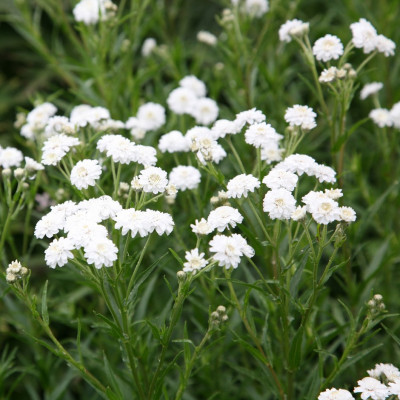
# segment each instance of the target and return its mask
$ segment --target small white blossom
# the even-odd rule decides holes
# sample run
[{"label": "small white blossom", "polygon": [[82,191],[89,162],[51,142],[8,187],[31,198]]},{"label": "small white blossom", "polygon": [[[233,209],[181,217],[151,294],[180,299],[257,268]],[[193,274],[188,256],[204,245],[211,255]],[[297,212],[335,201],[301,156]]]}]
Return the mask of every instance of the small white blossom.
[{"label": "small white blossom", "polygon": [[382,89],[383,87],[383,83],[379,82],[371,82],[373,83],[366,84],[363,88],[360,93],[360,98],[363,100],[370,96],[371,95],[376,93]]},{"label": "small white blossom", "polygon": [[202,218],[200,221],[196,219],[194,224],[191,224],[190,227],[192,228],[192,232],[198,235],[206,235],[212,232],[213,230],[212,228],[206,219]]},{"label": "small white blossom", "polygon": [[209,98],[204,97],[195,101],[192,105],[192,108],[189,113],[196,119],[196,123],[204,125],[209,125],[215,121],[218,117],[219,109],[216,102]]},{"label": "small white blossom", "polygon": [[97,160],[92,160],[86,159],[81,161],[80,161],[72,168],[71,173],[70,180],[71,178],[71,184],[75,186],[79,189],[86,189],[90,186],[95,186],[96,182],[100,177],[102,170]]},{"label": "small white blossom", "polygon": [[319,393],[318,400],[354,400],[354,398],[350,392],[344,389],[337,389],[333,388],[331,389],[327,389],[323,392]]},{"label": "small white blossom", "polygon": [[196,94],[191,90],[183,87],[179,87],[171,91],[167,99],[167,103],[169,108],[176,114],[180,115],[181,114],[187,114],[192,112],[195,103],[196,105],[197,98]]},{"label": "small white blossom", "polygon": [[165,124],[166,119],[165,114],[165,109],[159,104],[149,102],[139,107],[137,114],[137,118],[143,125],[146,130],[154,130],[158,129]]},{"label": "small white blossom", "polygon": [[308,33],[309,27],[309,23],[304,23],[303,21],[296,19],[292,19],[294,20],[289,20],[282,25],[279,30],[279,37],[281,41],[287,42],[291,42],[293,36],[302,36],[306,33]]},{"label": "small white blossom", "polygon": [[205,83],[196,77],[192,75],[188,75],[190,76],[186,76],[179,81],[179,85],[184,88],[191,90],[198,98],[202,98],[206,96],[207,89]]},{"label": "small white blossom", "polygon": [[201,175],[199,170],[191,166],[178,166],[173,168],[169,175],[169,182],[175,186],[179,190],[184,191],[188,189],[191,190],[197,188],[201,180]]},{"label": "small white blossom", "polygon": [[148,167],[140,172],[139,179],[139,184],[143,187],[143,191],[155,194],[164,192],[165,189],[168,184],[167,173],[159,167]]},{"label": "small white blossom", "polygon": [[96,239],[90,242],[84,249],[84,256],[89,264],[93,264],[98,269],[104,266],[107,267],[111,267],[117,258],[118,249],[115,245],[109,238],[105,238]]},{"label": "small white blossom", "polygon": [[158,145],[159,150],[164,153],[166,152],[170,153],[179,152],[186,152],[190,151],[190,146],[191,144],[187,137],[183,136],[182,132],[175,130],[161,136]]},{"label": "small white blossom", "polygon": [[148,57],[154,51],[157,46],[157,43],[155,39],[153,38],[146,38],[143,43],[142,46],[141,53],[144,57]]},{"label": "small white blossom", "polygon": [[378,109],[373,109],[369,114],[369,116],[375,124],[381,128],[385,127],[389,127],[393,125],[393,120],[392,122],[391,114],[389,110],[384,108],[376,108]]},{"label": "small white blossom", "polygon": [[238,210],[232,207],[228,206],[221,206],[210,212],[207,220],[212,230],[216,229],[220,232],[231,226],[233,228],[238,224],[242,223],[243,217]]},{"label": "small white blossom", "polygon": [[370,399],[373,400],[383,400],[389,396],[390,392],[387,386],[383,384],[376,379],[371,377],[367,377],[362,379],[357,382],[359,386],[354,388],[354,393],[361,393],[361,399],[364,400]]},{"label": "small white blossom", "polygon": [[218,41],[217,37],[213,34],[207,31],[199,31],[197,34],[197,40],[202,43],[206,44],[210,46],[214,46],[216,45]]},{"label": "small white blossom", "polygon": [[204,253],[199,253],[199,250],[196,248],[190,251],[186,251],[185,256],[186,262],[182,265],[184,265],[183,271],[188,272],[198,271],[199,270],[207,266],[207,262],[204,257]]},{"label": "small white blossom", "polygon": [[291,126],[298,126],[305,130],[309,130],[315,128],[316,124],[315,119],[317,115],[316,114],[311,107],[299,105],[295,105],[287,109],[284,117],[286,121]]},{"label": "small white blossom", "polygon": [[57,266],[62,267],[67,263],[69,259],[73,258],[72,250],[74,249],[73,243],[67,238],[62,237],[58,239],[55,239],[50,243],[48,248],[45,251],[45,259],[46,263],[50,268],[54,268]]},{"label": "small white blossom", "polygon": [[288,220],[296,209],[296,201],[291,192],[285,189],[281,188],[280,189],[276,189],[268,191],[266,194],[263,201],[263,210],[268,213],[270,218],[273,219]]},{"label": "small white blossom", "polygon": [[20,166],[23,159],[23,153],[19,150],[13,147],[8,147],[4,148],[0,148],[0,164],[3,169],[9,168],[12,167],[18,167]]},{"label": "small white blossom", "polygon": [[227,184],[227,198],[234,198],[247,197],[249,192],[254,192],[255,189],[260,187],[260,181],[252,175],[241,174],[231,179]]},{"label": "small white blossom", "polygon": [[279,142],[283,137],[282,135],[278,134],[274,128],[269,124],[263,123],[254,124],[249,126],[245,133],[245,142],[257,148],[262,147],[267,147],[274,144]]},{"label": "small white blossom", "polygon": [[332,59],[337,60],[343,53],[343,45],[338,37],[333,35],[328,34],[323,37],[317,40],[314,45],[312,50],[317,60],[325,62],[332,60]]},{"label": "small white blossom", "polygon": [[353,43],[356,48],[362,48],[365,54],[369,53],[375,50],[376,44],[377,33],[375,28],[373,27],[371,23],[363,18],[362,17],[359,21],[350,25],[350,28],[352,32],[352,39]]},{"label": "small white blossom", "polygon": [[269,174],[264,177],[262,182],[270,189],[278,189],[282,188],[289,191],[293,191],[297,184],[298,180],[298,176],[291,172],[286,171],[282,169],[275,169],[270,170]]}]

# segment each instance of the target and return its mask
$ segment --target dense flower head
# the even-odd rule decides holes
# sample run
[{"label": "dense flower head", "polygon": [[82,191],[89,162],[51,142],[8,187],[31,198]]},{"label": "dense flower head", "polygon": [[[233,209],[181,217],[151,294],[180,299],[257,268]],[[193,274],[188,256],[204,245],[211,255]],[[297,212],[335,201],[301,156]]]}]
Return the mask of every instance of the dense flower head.
[{"label": "dense flower head", "polygon": [[390,115],[392,123],[395,128],[400,129],[400,102],[396,102],[392,107],[390,111]]},{"label": "dense flower head", "polygon": [[185,256],[186,262],[182,265],[184,265],[183,271],[188,272],[194,272],[199,270],[207,266],[207,262],[204,257],[205,253],[199,253],[199,251],[196,247],[195,249],[188,251],[186,251]]},{"label": "dense flower head", "polygon": [[107,157],[111,157],[113,161],[123,164],[128,164],[133,161],[134,154],[135,150],[135,144],[126,138],[121,135],[117,135],[109,134],[101,137],[97,143],[96,148],[101,152],[106,152]]},{"label": "dense flower head", "polygon": [[224,119],[222,119],[215,121],[215,122],[211,130],[212,130],[213,137],[216,139],[223,138],[228,134],[236,134],[240,132],[241,128],[239,129],[238,125],[233,121],[228,120]]},{"label": "dense flower head", "polygon": [[384,378],[388,380],[393,382],[399,379],[400,379],[400,370],[392,364],[391,364],[380,363],[375,365],[375,368],[367,371],[368,375],[373,378],[378,379]]},{"label": "dense flower head", "polygon": [[184,88],[191,90],[198,98],[202,98],[206,96],[207,91],[205,83],[193,75],[188,75],[183,78],[179,81],[179,85]]},{"label": "dense flower head", "polygon": [[238,113],[234,121],[237,127],[238,132],[239,131],[247,124],[247,125],[251,125],[264,122],[266,120],[266,116],[259,110],[255,109],[257,108],[253,108],[248,110]]},{"label": "dense flower head", "polygon": [[362,89],[360,93],[360,98],[363,100],[370,96],[371,95],[376,93],[382,89],[383,87],[383,83],[379,82],[372,82],[370,83],[365,85]]},{"label": "dense flower head", "polygon": [[246,143],[250,144],[257,148],[262,147],[267,147],[274,144],[279,142],[283,137],[282,135],[278,134],[274,128],[269,124],[264,123],[266,122],[260,122],[262,123],[257,123],[249,126],[245,133],[245,139]]},{"label": "dense flower head", "polygon": [[137,113],[137,118],[141,123],[143,127],[147,130],[154,130],[158,129],[165,124],[166,119],[164,107],[159,104],[154,103],[150,102],[140,106]]},{"label": "dense flower head", "polygon": [[268,0],[245,0],[244,7],[245,12],[249,15],[253,17],[259,18],[263,16],[269,9],[269,4]]},{"label": "dense flower head", "polygon": [[79,189],[86,189],[90,186],[95,186],[96,182],[100,177],[102,170],[99,164],[98,160],[85,159],[85,160],[80,161],[72,168],[71,173],[70,180],[71,178],[71,184],[75,186]]},{"label": "dense flower head", "polygon": [[157,163],[157,151],[154,147],[150,146],[139,145],[135,145],[133,148],[131,155],[131,159],[132,161],[137,163],[143,165],[144,167],[153,166]]},{"label": "dense flower head", "polygon": [[72,147],[77,146],[81,143],[79,141],[77,138],[65,135],[66,134],[59,134],[49,137],[45,142],[42,148],[42,158],[41,163],[45,165],[55,165],[70,151]]},{"label": "dense flower head", "polygon": [[161,136],[159,140],[158,147],[160,151],[164,153],[166,152],[170,153],[181,152],[186,152],[190,151],[191,142],[187,137],[183,136],[181,132],[177,130],[174,130]]},{"label": "dense flower head", "polygon": [[350,25],[350,28],[352,32],[352,39],[353,43],[356,48],[362,48],[365,54],[375,51],[377,34],[376,30],[370,22],[363,18],[362,17],[359,21]]},{"label": "dense flower head", "polygon": [[330,34],[328,34],[323,37],[317,40],[314,45],[312,50],[317,60],[325,62],[332,60],[336,60],[342,55],[344,50],[343,45],[338,37]]},{"label": "dense flower head", "polygon": [[102,237],[104,238],[96,238],[96,240],[91,241],[88,245],[84,247],[84,255],[88,263],[89,264],[93,264],[98,269],[104,266],[107,267],[111,267],[117,258],[118,249],[110,239]]},{"label": "dense flower head", "polygon": [[94,107],[84,104],[76,106],[72,110],[70,116],[70,121],[74,126],[79,127],[84,127],[88,125],[95,127],[103,120],[107,120],[110,119],[110,112],[106,108],[97,106],[98,107]]},{"label": "dense flower head", "polygon": [[197,188],[201,180],[201,175],[199,170],[194,167],[190,166],[178,166],[173,168],[169,175],[169,182],[174,185],[177,189],[182,191],[189,190]]},{"label": "dense flower head", "polygon": [[209,223],[205,218],[202,218],[199,220],[196,219],[194,224],[191,224],[190,227],[192,228],[192,232],[198,235],[206,235],[212,232],[214,230],[213,229]]},{"label": "dense flower head", "polygon": [[157,43],[155,39],[150,37],[148,38],[146,38],[143,42],[141,50],[141,54],[145,57],[147,57],[156,49],[157,45]]},{"label": "dense flower head", "polygon": [[379,35],[376,37],[375,44],[375,48],[378,52],[383,53],[386,57],[393,56],[395,52],[396,44],[391,40],[383,35]]},{"label": "dense flower head", "polygon": [[337,77],[338,69],[335,67],[329,67],[331,68],[324,69],[321,73],[319,79],[320,82],[323,83],[329,83],[334,81]]},{"label": "dense flower head", "polygon": [[301,154],[294,154],[287,157],[281,162],[274,167],[277,169],[283,169],[287,171],[295,173],[300,176],[304,174],[304,173],[310,176],[314,176],[316,169],[318,165],[315,160],[311,157],[307,155]]},{"label": "dense flower head", "polygon": [[354,398],[350,392],[344,389],[340,389],[330,388],[332,389],[327,389],[323,392],[319,393],[318,400],[354,400]]},{"label": "dense flower head", "polygon": [[122,234],[125,235],[129,232],[133,238],[137,235],[141,237],[148,236],[151,232],[151,228],[148,222],[148,214],[146,211],[136,210],[133,208],[128,209],[124,209],[119,211],[113,218],[116,223],[115,226],[116,229],[122,229]]},{"label": "dense flower head", "polygon": [[233,234],[229,236],[217,234],[210,242],[210,252],[214,254],[212,258],[218,262],[219,266],[224,267],[227,269],[231,268],[237,268],[241,260],[241,257],[245,256],[250,258],[254,256],[254,249],[248,245],[246,240],[239,234]]},{"label": "dense flower head", "polygon": [[210,212],[207,220],[212,230],[216,229],[220,232],[224,231],[226,228],[230,227],[234,228],[238,224],[242,223],[243,217],[238,210],[230,206],[221,206]]},{"label": "dense flower head", "polygon": [[316,124],[315,119],[317,115],[316,114],[311,107],[300,105],[295,105],[287,109],[284,117],[286,121],[291,126],[296,126],[300,127],[305,130],[309,130],[315,128]]},{"label": "dense flower head", "polygon": [[75,133],[75,130],[73,125],[69,120],[67,117],[61,116],[54,116],[49,118],[45,127],[44,132],[45,137],[49,137],[54,135],[63,134],[71,134]]},{"label": "dense flower head", "polygon": [[212,123],[216,120],[218,116],[219,110],[217,103],[213,100],[209,98],[204,97],[196,100],[193,104],[189,114],[193,116],[198,124],[206,125],[210,125]]},{"label": "dense flower head", "polygon": [[167,99],[168,106],[174,113],[179,115],[183,114],[187,114],[191,113],[195,104],[196,104],[197,98],[196,94],[191,90],[182,86],[171,91]]},{"label": "dense flower head", "polygon": [[139,182],[143,188],[143,191],[155,194],[164,192],[165,189],[168,184],[167,172],[158,167],[148,167],[141,171],[139,177]]},{"label": "dense flower head", "polygon": [[50,268],[54,268],[57,266],[61,267],[68,263],[68,259],[74,258],[72,251],[74,247],[73,243],[67,238],[62,237],[58,239],[55,239],[50,243],[48,248],[45,251],[45,259],[46,263]]},{"label": "dense flower head", "polygon": [[292,214],[296,209],[296,201],[291,192],[283,188],[273,189],[267,192],[264,198],[263,203],[263,210],[268,213],[269,217],[272,219],[286,220],[290,219]]},{"label": "dense flower head", "polygon": [[44,129],[50,117],[51,117],[56,113],[57,109],[52,103],[46,102],[37,106],[29,112],[26,118],[27,125],[28,125],[35,131]]},{"label": "dense flower head", "polygon": [[361,393],[361,399],[364,400],[370,399],[373,400],[383,400],[387,398],[390,393],[389,388],[378,380],[371,377],[367,377],[362,379],[357,382],[359,386],[355,387],[354,390],[355,393]]},{"label": "dense flower head", "polygon": [[19,150],[13,147],[9,147],[3,148],[0,147],[0,164],[2,168],[19,167],[21,164],[23,160],[23,153]]},{"label": "dense flower head", "polygon": [[241,174],[228,181],[227,185],[227,198],[236,198],[247,197],[249,192],[254,192],[255,189],[260,187],[260,181],[251,174],[245,175],[247,174]]},{"label": "dense flower head", "polygon": [[73,13],[76,21],[81,22],[87,25],[90,25],[98,23],[100,19],[105,20],[109,18],[116,13],[116,5],[109,0],[82,0],[73,8]]},{"label": "dense flower head", "polygon": [[217,44],[218,40],[216,36],[210,32],[202,30],[197,33],[197,40],[202,43],[206,44],[210,46],[214,46]]},{"label": "dense flower head", "polygon": [[290,191],[294,190],[297,184],[298,180],[298,176],[291,172],[280,169],[275,168],[270,171],[269,174],[264,177],[262,182],[270,189],[276,189],[283,188]]},{"label": "dense flower head", "polygon": [[369,116],[376,125],[382,128],[385,127],[389,127],[393,125],[393,122],[391,116],[390,110],[383,108],[378,108],[370,111]]},{"label": "dense flower head", "polygon": [[287,42],[291,42],[293,36],[302,36],[307,33],[308,33],[309,28],[309,24],[297,19],[292,19],[294,20],[290,20],[286,21],[283,25],[282,24],[279,30],[279,37],[281,41]]}]

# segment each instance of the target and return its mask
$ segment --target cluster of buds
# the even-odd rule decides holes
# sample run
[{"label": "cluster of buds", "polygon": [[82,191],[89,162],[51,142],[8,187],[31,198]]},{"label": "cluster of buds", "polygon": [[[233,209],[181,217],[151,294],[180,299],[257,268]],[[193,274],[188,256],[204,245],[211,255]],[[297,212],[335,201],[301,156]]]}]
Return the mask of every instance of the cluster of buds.
[{"label": "cluster of buds", "polygon": [[378,315],[384,312],[386,308],[383,299],[382,295],[378,294],[375,294],[367,303],[368,310],[371,315]]},{"label": "cluster of buds", "polygon": [[213,206],[217,207],[218,206],[223,206],[230,205],[228,201],[228,197],[226,192],[224,191],[219,191],[217,195],[218,196],[212,196],[210,200],[210,202]]},{"label": "cluster of buds", "polygon": [[9,264],[7,269],[6,270],[6,279],[8,283],[13,283],[20,279],[28,274],[29,271],[26,267],[22,267],[21,263],[19,261],[15,260]]},{"label": "cluster of buds", "polygon": [[217,307],[216,311],[212,312],[210,315],[209,323],[212,328],[218,329],[222,323],[226,322],[228,320],[228,316],[226,312],[226,307],[225,307],[221,305]]},{"label": "cluster of buds", "polygon": [[336,67],[331,67],[322,71],[319,80],[322,83],[329,83],[333,82],[337,80],[341,80],[347,78],[353,79],[357,77],[357,72],[353,69],[352,65],[348,63],[347,63],[343,66],[344,67],[339,69]]},{"label": "cluster of buds", "polygon": [[205,136],[206,137],[194,138],[191,145],[191,151],[194,152],[199,152],[207,163],[207,161],[212,161],[213,157],[212,152],[212,147],[214,142],[212,138]]}]

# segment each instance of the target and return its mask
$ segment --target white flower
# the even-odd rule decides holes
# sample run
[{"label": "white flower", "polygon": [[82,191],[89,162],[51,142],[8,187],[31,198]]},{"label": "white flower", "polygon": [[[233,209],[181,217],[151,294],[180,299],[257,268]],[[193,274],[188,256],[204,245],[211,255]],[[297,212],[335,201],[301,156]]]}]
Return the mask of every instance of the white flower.
[{"label": "white flower", "polygon": [[97,127],[100,121],[105,120],[110,120],[110,112],[106,108],[102,107],[92,107],[88,105],[84,104],[83,105],[79,105],[73,108],[71,112],[70,118],[70,122],[75,126],[79,127],[83,127],[89,124],[95,127]]},{"label": "white flower", "polygon": [[169,235],[172,231],[174,226],[174,222],[170,214],[154,210],[146,210],[148,217],[147,222],[149,225],[150,232],[156,231],[158,235],[166,234]]},{"label": "white flower", "polygon": [[84,256],[87,260],[88,264],[94,264],[97,269],[99,269],[103,266],[108,267],[112,267],[113,263],[117,258],[118,249],[115,245],[110,239],[106,238],[96,238],[89,243],[84,249]]},{"label": "white flower", "polygon": [[327,389],[323,392],[319,393],[318,400],[354,400],[354,398],[350,392],[344,389],[337,389],[333,388],[331,389]]},{"label": "white flower", "polygon": [[241,174],[233,178],[228,182],[227,187],[227,198],[234,198],[247,197],[249,192],[254,192],[255,189],[260,187],[260,181],[252,175]]},{"label": "white flower", "polygon": [[71,134],[75,133],[75,130],[73,125],[69,120],[67,117],[61,116],[54,116],[48,119],[44,132],[45,136],[46,137],[50,137],[55,135],[64,134]]},{"label": "white flower", "polygon": [[304,173],[310,176],[314,176],[316,169],[318,165],[315,160],[311,157],[307,155],[299,154],[293,154],[284,159],[284,160],[275,166],[275,169],[283,169],[290,172],[297,173],[300,177]]},{"label": "white flower", "polygon": [[309,28],[309,23],[304,23],[303,21],[296,19],[292,19],[294,20],[289,20],[282,25],[279,30],[279,37],[281,41],[287,42],[291,42],[293,36],[301,36],[308,32]]},{"label": "white flower", "polygon": [[206,219],[202,218],[200,221],[196,219],[194,224],[191,224],[190,227],[192,228],[192,232],[198,235],[206,235],[212,232],[213,230],[212,228]]},{"label": "white flower", "polygon": [[34,236],[39,239],[41,239],[45,236],[50,238],[59,232],[64,227],[65,221],[65,214],[58,212],[51,212],[41,218],[37,223],[35,227]]},{"label": "white flower", "polygon": [[268,0],[246,0],[244,5],[244,9],[247,14],[253,17],[257,17],[258,18],[263,16],[269,9],[269,5]]},{"label": "white flower", "polygon": [[342,221],[347,222],[354,222],[356,219],[356,214],[354,210],[350,207],[340,207],[339,210],[339,216]]},{"label": "white flower", "polygon": [[263,201],[263,210],[268,213],[270,218],[273,219],[288,220],[296,209],[296,201],[291,192],[285,189],[282,188],[278,189],[268,191],[266,194]]},{"label": "white flower", "polygon": [[400,102],[396,102],[398,103],[395,103],[390,111],[390,113],[391,119],[393,123],[393,126],[399,129],[400,127]]},{"label": "white flower", "polygon": [[141,51],[141,53],[144,57],[148,57],[154,50],[157,46],[157,43],[155,39],[153,38],[146,38],[143,43]]},{"label": "white flower", "polygon": [[105,20],[112,16],[116,11],[116,5],[109,0],[82,0],[73,8],[73,13],[76,21],[81,22],[87,25],[96,24],[100,19]]},{"label": "white flower", "polygon": [[342,189],[325,189],[324,194],[326,195],[330,198],[334,200],[338,200],[337,199],[342,197],[343,196],[342,191]]},{"label": "white flower", "polygon": [[32,111],[28,113],[26,120],[29,126],[34,130],[43,130],[50,117],[56,113],[57,109],[52,103],[46,102],[35,107]]},{"label": "white flower", "polygon": [[125,128],[130,130],[130,132],[134,139],[139,140],[143,139],[145,136],[148,130],[145,121],[140,120],[136,117],[131,117],[126,121],[125,126]]},{"label": "white flower", "polygon": [[292,214],[291,217],[292,220],[297,221],[303,220],[305,218],[307,209],[306,210],[306,206],[298,206]]},{"label": "white flower", "polygon": [[367,377],[362,379],[357,382],[359,386],[354,388],[354,393],[361,393],[361,399],[364,400],[370,399],[373,400],[384,400],[388,397],[390,393],[388,387],[383,384],[376,379],[369,377]]},{"label": "white flower", "polygon": [[358,21],[360,22],[353,23],[349,26],[352,32],[352,39],[353,43],[356,48],[362,48],[365,54],[369,53],[375,50],[377,33],[375,29],[371,23],[363,18]]},{"label": "white flower", "polygon": [[130,230],[132,238],[139,234],[140,237],[148,236],[151,232],[148,216],[146,211],[135,210],[134,208],[122,210],[116,214],[117,215],[113,218],[116,223],[115,226],[116,229],[122,229],[122,234],[126,235]]},{"label": "white flower", "polygon": [[328,34],[323,37],[317,40],[314,45],[312,50],[314,55],[315,55],[316,59],[321,61],[326,62],[333,59],[336,60],[343,54],[343,46],[339,38],[333,35]]},{"label": "white flower", "polygon": [[133,148],[131,155],[131,160],[140,164],[146,167],[155,165],[157,161],[157,157],[156,156],[157,152],[155,148],[151,146],[135,145]]},{"label": "white flower", "polygon": [[291,172],[286,171],[282,169],[275,169],[277,168],[271,170],[269,174],[264,177],[262,182],[270,189],[278,189],[282,188],[289,191],[293,191],[297,184],[298,180],[298,176]]},{"label": "white flower", "polygon": [[376,38],[375,43],[375,47],[378,52],[383,53],[386,57],[391,56],[393,56],[395,51],[396,46],[395,42],[394,42],[383,35],[378,35]]},{"label": "white flower", "polygon": [[107,156],[112,158],[114,162],[118,162],[122,164],[128,164],[133,161],[134,154],[135,150],[135,144],[128,139],[120,135],[103,135],[97,143],[97,149],[102,152],[106,152]]},{"label": "white flower", "polygon": [[284,149],[280,149],[277,143],[272,145],[268,145],[267,147],[262,147],[261,150],[261,159],[267,162],[267,164],[271,164],[273,162],[277,162],[282,160],[282,154],[284,151]]},{"label": "white flower", "polygon": [[22,267],[21,263],[17,260],[16,260],[12,262],[7,266],[6,273],[10,273],[16,275],[20,273],[22,268]]},{"label": "white flower", "polygon": [[245,142],[257,148],[262,147],[267,147],[274,144],[279,142],[283,137],[282,135],[278,134],[274,128],[269,124],[264,122],[255,124],[249,126],[245,133]]},{"label": "white flower", "polygon": [[367,371],[368,375],[374,378],[379,379],[384,375],[387,380],[393,382],[399,379],[400,379],[400,372],[398,368],[391,364],[387,364],[381,363],[380,364],[376,364],[374,369],[370,370]]},{"label": "white flower", "polygon": [[179,87],[171,91],[167,99],[167,103],[169,108],[176,114],[180,115],[181,114],[186,114],[191,112],[195,103],[197,99],[196,94],[191,90],[183,87]]},{"label": "white flower", "polygon": [[199,98],[205,97],[207,92],[205,83],[196,77],[192,75],[188,75],[190,76],[186,76],[179,81],[179,85],[182,87],[190,90]]},{"label": "white flower", "polygon": [[363,100],[367,98],[369,96],[376,93],[382,89],[383,87],[383,83],[379,82],[371,82],[373,83],[366,84],[363,88],[360,93],[360,98]]},{"label": "white flower", "polygon": [[327,196],[321,192],[311,192],[302,198],[307,207],[307,211],[311,213],[314,220],[319,224],[327,224],[331,222],[340,220],[340,209],[337,202]]},{"label": "white flower", "polygon": [[70,259],[74,257],[71,251],[74,247],[73,243],[67,238],[62,237],[58,239],[55,239],[50,243],[48,248],[45,251],[45,259],[46,263],[50,268],[54,268],[57,266],[63,267],[67,263],[69,258]]},{"label": "white flower", "polygon": [[241,235],[237,234],[231,234],[233,236],[217,235],[209,242],[210,248],[210,252],[215,253],[212,258],[218,262],[219,266],[224,267],[228,269],[232,267],[237,268],[243,255],[250,258],[254,256],[254,249],[248,245],[246,241]]},{"label": "white flower", "polygon": [[158,146],[161,152],[165,153],[166,152],[170,153],[179,152],[186,152],[190,151],[190,146],[191,144],[187,137],[183,136],[182,132],[175,130],[161,136],[159,141]]},{"label": "white flower", "polygon": [[51,165],[55,166],[65,155],[67,153],[59,149],[55,150],[43,151],[42,158],[41,163],[45,165]]},{"label": "white flower", "polygon": [[150,130],[154,130],[158,129],[165,124],[166,119],[165,114],[165,109],[159,104],[149,102],[139,107],[137,114],[137,118],[143,125],[145,129]]},{"label": "white flower", "polygon": [[185,256],[186,262],[182,265],[184,265],[183,271],[188,272],[198,271],[199,270],[207,266],[207,262],[204,258],[204,253],[199,253],[199,250],[196,248],[190,251],[186,251]]},{"label": "white flower", "polygon": [[322,183],[322,182],[335,183],[336,181],[336,172],[330,167],[323,165],[317,165],[314,172],[314,176]]},{"label": "white flower", "polygon": [[211,130],[213,135],[214,139],[224,138],[227,134],[235,134],[240,132],[241,128],[239,130],[235,121],[231,121],[224,119],[220,119],[215,122]]},{"label": "white flower", "polygon": [[336,79],[338,70],[336,67],[331,67],[327,69],[325,69],[320,73],[319,81],[323,83],[328,83],[333,81]]},{"label": "white flower", "polygon": [[207,31],[199,31],[197,34],[197,40],[202,43],[206,44],[210,46],[214,46],[217,44],[218,40],[216,36],[211,33]]},{"label": "white flower", "polygon": [[69,152],[71,147],[76,146],[80,144],[79,139],[63,134],[57,134],[59,135],[54,135],[47,139],[44,143],[42,149],[43,152],[55,150],[59,150],[65,153]]},{"label": "white flower", "polygon": [[143,191],[155,194],[164,192],[165,189],[168,184],[167,173],[159,167],[148,167],[140,172],[139,179],[139,184],[143,187]]},{"label": "white flower", "polygon": [[178,166],[173,168],[169,175],[169,182],[175,186],[179,190],[184,191],[188,189],[193,189],[197,188],[201,180],[201,175],[199,170],[191,166]]},{"label": "white flower", "polygon": [[102,171],[101,167],[98,162],[98,160],[92,160],[87,159],[80,161],[72,168],[71,173],[70,180],[71,178],[71,184],[75,186],[79,189],[86,189],[90,186],[95,186],[96,182],[95,181],[99,179]]},{"label": "white flower", "polygon": [[394,381],[393,382],[389,382],[389,391],[391,395],[393,395],[400,396],[400,379],[394,379]]},{"label": "white flower", "polygon": [[316,124],[315,119],[317,115],[316,114],[311,107],[299,105],[295,105],[287,109],[284,117],[286,121],[291,126],[298,126],[305,130],[309,130],[315,128]]},{"label": "white flower", "polygon": [[212,230],[216,229],[221,232],[230,226],[233,228],[238,224],[242,223],[243,217],[238,210],[232,207],[228,206],[221,206],[210,212],[207,220]]},{"label": "white flower", "polygon": [[20,166],[23,159],[23,153],[19,150],[13,147],[8,147],[4,148],[0,148],[0,164],[2,167],[4,169],[12,167],[18,167]]},{"label": "white flower", "polygon": [[235,119],[234,122],[237,128],[237,132],[240,132],[241,130],[246,124],[251,125],[259,123],[264,122],[266,118],[264,114],[259,110],[255,108],[241,112],[237,114]]},{"label": "white flower", "polygon": [[373,109],[369,114],[369,116],[373,121],[375,124],[382,128],[385,127],[389,127],[393,125],[393,123],[390,112],[388,109],[382,108],[376,108],[378,109]]},{"label": "white flower", "polygon": [[204,125],[208,125],[215,121],[218,117],[219,109],[216,102],[209,98],[202,98],[197,100],[192,104],[192,108],[189,113],[194,117],[197,123]]}]

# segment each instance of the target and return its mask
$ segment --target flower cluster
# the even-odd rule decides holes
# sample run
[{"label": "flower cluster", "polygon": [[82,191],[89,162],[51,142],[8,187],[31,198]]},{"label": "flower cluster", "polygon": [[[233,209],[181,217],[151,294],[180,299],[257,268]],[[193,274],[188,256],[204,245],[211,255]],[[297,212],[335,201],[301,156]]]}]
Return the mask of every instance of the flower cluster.
[{"label": "flower cluster", "polygon": [[28,274],[29,270],[25,267],[23,267],[19,261],[15,260],[9,264],[7,269],[6,270],[6,279],[8,283],[13,283],[20,279]]},{"label": "flower cluster", "polygon": [[[400,373],[399,369],[391,364],[385,364],[381,363],[375,365],[375,368],[367,371],[369,376],[362,379],[357,382],[358,386],[354,387],[354,393],[360,393],[361,399],[365,400],[369,399],[376,400],[383,400],[395,395],[397,399],[400,398]],[[328,389],[319,394],[318,400],[350,400],[354,398],[348,390],[331,388],[333,389]]]},{"label": "flower cluster", "polygon": [[76,21],[81,22],[87,25],[90,25],[98,23],[101,20],[105,21],[115,16],[117,10],[117,6],[109,0],[82,0],[73,8],[73,13]]}]

